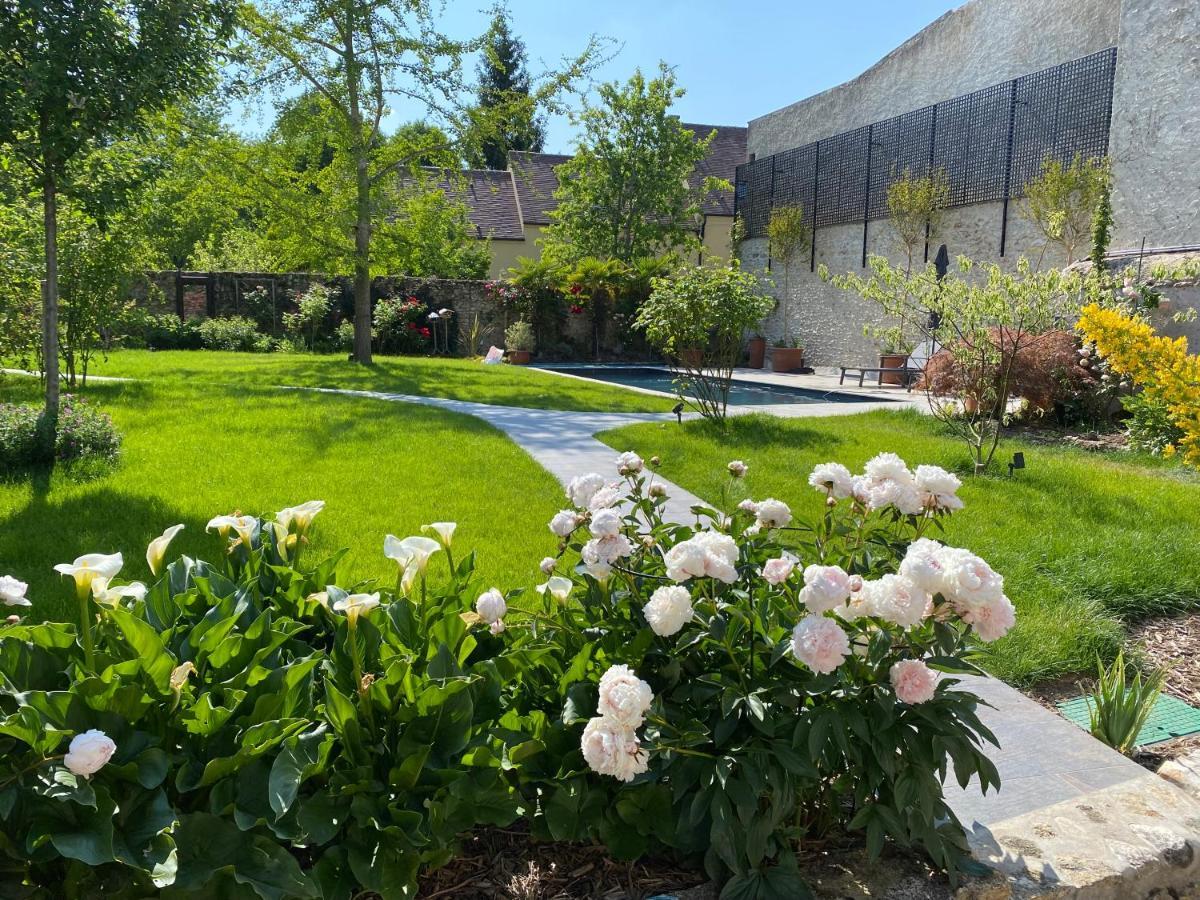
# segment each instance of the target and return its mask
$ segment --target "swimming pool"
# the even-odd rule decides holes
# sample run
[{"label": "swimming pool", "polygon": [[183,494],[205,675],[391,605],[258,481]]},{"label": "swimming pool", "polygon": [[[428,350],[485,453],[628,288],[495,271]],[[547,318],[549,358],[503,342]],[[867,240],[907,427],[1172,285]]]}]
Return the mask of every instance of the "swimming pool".
[{"label": "swimming pool", "polygon": [[[817,389],[765,384],[734,378],[730,392],[729,401],[730,405],[748,406],[781,404],[889,402],[885,399]],[[547,364],[537,368],[601,381],[673,394],[676,392],[675,377],[671,371],[665,368],[650,366]]]}]

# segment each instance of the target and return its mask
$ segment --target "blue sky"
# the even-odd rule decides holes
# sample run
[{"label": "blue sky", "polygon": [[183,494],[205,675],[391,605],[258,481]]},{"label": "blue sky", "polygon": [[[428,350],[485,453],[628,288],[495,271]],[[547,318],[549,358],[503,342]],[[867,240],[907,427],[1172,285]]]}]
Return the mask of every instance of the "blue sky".
[{"label": "blue sky", "polygon": [[[625,80],[636,67],[653,71],[660,59],[675,67],[679,82],[688,92],[675,108],[684,121],[711,124],[744,125],[750,119],[850,79],[962,0],[756,0],[587,0],[509,0],[515,33],[525,40],[534,72],[583,47],[590,32],[610,37],[617,41],[617,54],[595,74],[596,81]],[[443,31],[458,38],[478,34],[487,26],[486,0],[446,0]],[[571,153],[574,134],[565,117],[551,119],[545,150]],[[416,110],[397,109],[389,119],[394,124],[418,117]],[[252,130],[262,122],[238,121],[236,126]]]}]

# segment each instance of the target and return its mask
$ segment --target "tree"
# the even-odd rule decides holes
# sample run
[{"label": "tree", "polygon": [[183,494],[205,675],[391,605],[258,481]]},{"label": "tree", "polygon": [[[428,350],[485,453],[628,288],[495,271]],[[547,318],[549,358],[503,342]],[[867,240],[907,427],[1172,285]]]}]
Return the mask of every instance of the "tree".
[{"label": "tree", "polygon": [[472,154],[472,164],[491,169],[506,169],[509,151],[542,151],[545,138],[545,118],[537,113],[537,108],[530,96],[530,82],[526,49],[523,41],[512,34],[508,13],[502,10],[493,17],[492,28],[478,67],[478,103],[482,110],[499,110],[496,126],[484,137],[477,153]]},{"label": "tree", "polygon": [[1090,238],[1096,211],[1109,181],[1109,166],[1106,158],[1085,159],[1077,153],[1068,165],[1050,155],[1044,159],[1040,173],[1024,185],[1025,202],[1021,207],[1024,215],[1046,239],[1039,260],[1039,266],[1050,244],[1056,244],[1062,248],[1067,266],[1078,258],[1081,245]]},{"label": "tree", "polygon": [[912,274],[913,262],[918,247],[936,239],[939,233],[942,213],[949,204],[949,184],[944,170],[938,169],[925,176],[917,176],[907,168],[888,185],[887,200],[889,218],[901,251],[905,256],[907,273]]},{"label": "tree", "polygon": [[804,217],[804,210],[801,204],[777,206],[772,208],[767,226],[768,245],[771,256],[779,261],[784,271],[784,283],[783,294],[780,302],[783,322],[783,333],[781,347],[793,347],[789,312],[790,302],[790,269],[795,255],[809,240],[811,236],[810,228]]},{"label": "tree", "polygon": [[42,200],[45,272],[42,325],[47,405],[41,440],[48,459],[52,453],[59,403],[57,203],[71,162],[93,145],[140,129],[147,113],[163,109],[178,98],[200,94],[209,84],[218,59],[215,50],[231,31],[238,4],[233,0],[109,0],[4,0],[0,22],[0,144],[5,144],[37,174]]},{"label": "tree", "polygon": [[635,259],[673,250],[692,252],[700,247],[696,232],[701,198],[710,191],[729,187],[721,179],[707,178],[702,185],[691,184],[696,165],[705,158],[714,133],[700,137],[682,125],[670,108],[683,94],[671,69],[661,62],[657,77],[647,80],[639,69],[624,86],[614,83],[600,85],[598,105],[587,104],[571,121],[582,130],[574,157],[557,168],[559,187],[555,194],[558,204],[544,238],[545,252],[571,261],[585,257],[612,258],[628,264]]},{"label": "tree", "polygon": [[[346,255],[351,262],[355,286],[354,360],[371,362],[372,311],[370,294],[374,236],[391,211],[384,198],[402,173],[417,174],[428,145],[382,141],[382,126],[391,98],[399,96],[423,109],[427,119],[451,137],[457,152],[494,134],[510,110],[504,104],[481,113],[466,102],[473,92],[463,73],[463,59],[487,46],[493,32],[461,41],[439,31],[436,15],[442,8],[431,0],[264,0],[245,15],[254,51],[253,64],[242,82],[286,92],[298,86],[319,96],[328,109],[328,139],[336,150],[335,161],[322,176],[337,205],[315,211],[326,220],[327,244],[350,241]],[[583,52],[531,89],[531,102],[548,102],[593,66],[599,42],[592,38]],[[289,211],[300,211],[308,204],[284,182],[272,186],[271,196]]]}]

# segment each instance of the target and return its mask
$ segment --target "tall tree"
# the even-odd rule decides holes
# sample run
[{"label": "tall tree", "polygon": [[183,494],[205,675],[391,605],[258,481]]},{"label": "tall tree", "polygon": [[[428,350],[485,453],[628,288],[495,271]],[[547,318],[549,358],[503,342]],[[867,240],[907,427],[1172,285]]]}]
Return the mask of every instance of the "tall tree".
[{"label": "tall tree", "polygon": [[230,34],[238,4],[233,0],[0,0],[0,144],[5,144],[35,172],[40,187],[44,227],[45,286],[43,292],[43,350],[46,380],[46,413],[42,437],[47,450],[53,447],[59,401],[57,204],[71,161],[91,146],[139,129],[147,112],[163,109],[178,98],[200,93],[210,85],[217,60],[215,49]]},{"label": "tall tree", "polygon": [[698,248],[697,227],[701,199],[706,192],[730,186],[720,179],[708,178],[698,185],[693,178],[696,166],[705,157],[715,133],[699,136],[683,126],[670,107],[684,94],[670,68],[661,62],[657,76],[647,80],[639,69],[625,85],[610,82],[599,87],[599,104],[587,104],[572,120],[582,131],[574,158],[559,166],[558,204],[546,233],[545,249],[550,255],[571,260],[589,256],[617,259],[626,262],[672,250],[689,251]]},{"label": "tall tree", "polygon": [[[355,317],[354,358],[363,364],[371,361],[372,314],[370,294],[373,234],[390,213],[380,191],[406,169],[416,176],[419,160],[430,150],[426,145],[380,141],[383,120],[393,97],[421,108],[428,120],[450,136],[457,150],[481,144],[509,114],[507,105],[480,112],[468,102],[476,94],[463,71],[463,59],[487,46],[493,32],[461,41],[440,31],[436,17],[443,7],[432,0],[263,0],[247,12],[248,31],[257,50],[257,69],[247,83],[286,90],[298,85],[321,96],[328,104],[335,128],[330,137],[345,158],[345,174],[350,184],[344,218],[334,209],[332,219],[348,219],[355,286]],[[594,37],[579,56],[565,61],[562,71],[548,74],[530,94],[530,102],[549,102],[594,66],[599,42]]]},{"label": "tall tree", "polygon": [[540,115],[530,95],[531,84],[525,43],[513,34],[507,11],[501,10],[494,15],[490,36],[478,66],[478,102],[481,109],[500,111],[494,132],[483,137],[478,153],[472,155],[472,163],[491,169],[507,168],[508,155],[511,150],[541,152],[545,138],[545,117]]}]

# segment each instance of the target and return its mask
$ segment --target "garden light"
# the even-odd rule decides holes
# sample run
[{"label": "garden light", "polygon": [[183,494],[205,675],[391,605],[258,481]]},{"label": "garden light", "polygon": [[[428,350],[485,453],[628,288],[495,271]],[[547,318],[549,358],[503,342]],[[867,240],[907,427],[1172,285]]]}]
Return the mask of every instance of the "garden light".
[{"label": "garden light", "polygon": [[1025,468],[1025,461],[1023,452],[1018,451],[1013,453],[1012,461],[1010,462],[1008,467],[1010,476],[1012,476],[1015,470]]}]

